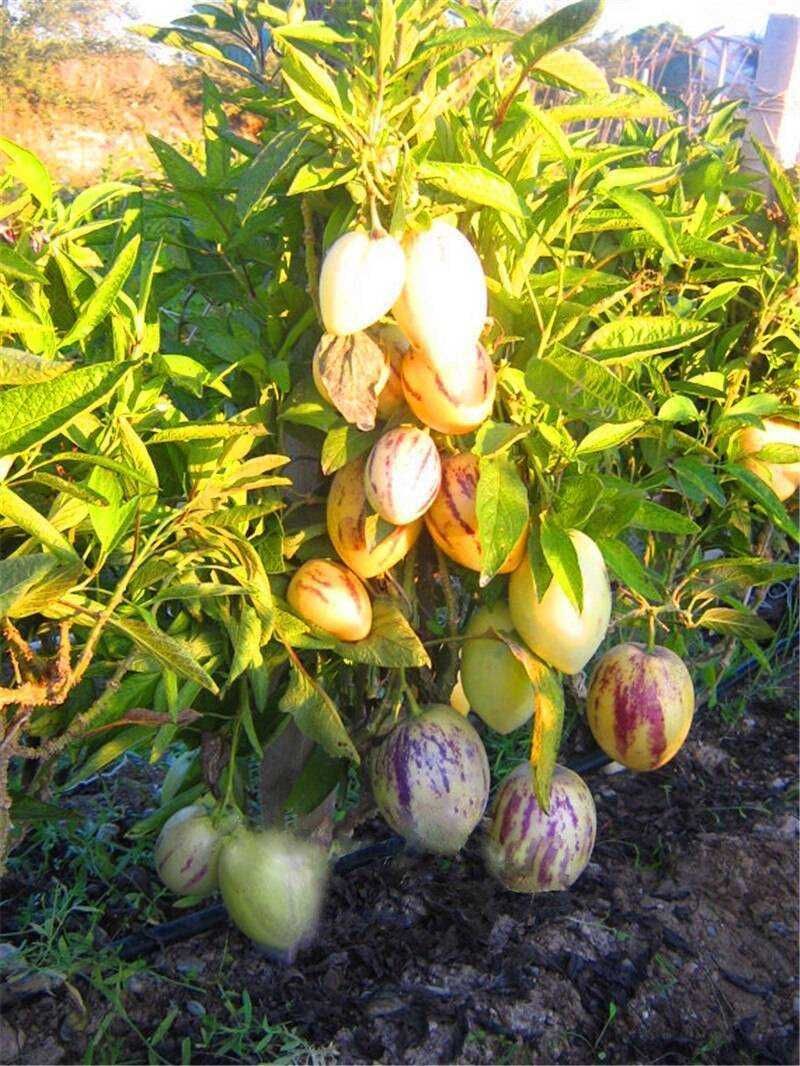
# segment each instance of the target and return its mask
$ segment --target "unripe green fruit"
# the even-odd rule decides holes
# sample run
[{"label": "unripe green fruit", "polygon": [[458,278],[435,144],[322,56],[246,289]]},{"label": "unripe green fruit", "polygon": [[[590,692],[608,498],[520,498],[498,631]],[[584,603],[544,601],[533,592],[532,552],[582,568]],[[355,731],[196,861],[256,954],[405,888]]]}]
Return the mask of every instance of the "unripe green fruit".
[{"label": "unripe green fruit", "polygon": [[326,332],[339,335],[351,334],[367,328],[388,312],[397,299],[403,287],[405,275],[405,259],[402,247],[397,240],[386,234],[369,234],[361,229],[342,235],[331,247],[323,260],[319,285],[320,308]]},{"label": "unripe green fruit", "polygon": [[683,661],[670,649],[656,646],[650,652],[643,644],[625,643],[611,649],[599,661],[590,680],[587,696],[587,721],[598,744],[610,757],[630,769],[641,771],[654,770],[669,761],[681,747],[690,729],[695,703],[692,679]]},{"label": "unripe green fruit", "polygon": [[412,845],[437,854],[455,854],[464,844],[484,813],[488,798],[490,779],[488,760],[481,739],[471,724],[451,706],[433,705],[425,710],[420,716],[397,725],[374,752],[371,762],[371,780],[374,797],[381,813],[391,827]]},{"label": "unripe green fruit", "polygon": [[367,500],[375,511],[388,522],[397,525],[405,525],[419,519],[429,508],[439,489],[441,478],[441,464],[438,451],[429,434],[413,426],[403,425],[384,433],[373,447],[366,462],[364,484]]},{"label": "unripe green fruit", "polygon": [[414,345],[423,347],[435,365],[441,368],[451,366],[454,354],[458,356],[476,344],[484,326],[487,313],[487,287],[481,263],[469,240],[457,229],[442,220],[436,220],[428,230],[408,234],[402,241],[406,259],[405,283],[402,292],[393,309],[395,318],[402,331]]},{"label": "unripe green fruit", "polygon": [[501,784],[494,802],[490,827],[485,841],[484,856],[489,872],[512,892],[533,893],[566,889],[581,875],[590,858],[596,837],[596,812],[592,795],[584,781],[568,768],[556,766],[553,774],[549,814],[541,810],[535,795],[532,767],[528,762],[517,767]]},{"label": "unripe green fruit", "polygon": [[473,344],[451,365],[439,368],[422,348],[410,348],[403,357],[401,365],[402,384],[407,403],[419,420],[436,431],[450,435],[461,435],[471,432],[481,425],[491,413],[495,397],[496,375],[491,360],[482,345]]},{"label": "unripe green fruit", "polygon": [[292,957],[298,948],[311,939],[318,924],[327,878],[327,863],[324,851],[319,847],[279,830],[257,832],[242,828],[225,841],[219,857],[219,886],[225,906],[232,920],[242,932],[257,944],[271,951]]},{"label": "unripe green fruit", "polygon": [[[424,517],[430,535],[447,556],[463,566],[479,572],[482,568],[483,554],[479,535],[476,508],[477,489],[479,477],[479,461],[477,456],[469,452],[463,452],[443,458],[442,463],[442,475],[440,491]],[[506,573],[518,567],[525,552],[528,531],[526,527],[499,572]]]},{"label": "unripe green fruit", "polygon": [[461,657],[461,676],[465,695],[471,709],[491,728],[501,734],[510,733],[529,720],[534,710],[535,690],[524,668],[505,643],[496,637],[490,636],[480,639],[488,630],[505,633],[518,641],[507,605],[501,602],[476,610],[466,628]]},{"label": "unripe green fruit", "polygon": [[168,889],[180,895],[206,896],[216,890],[218,883],[218,858],[220,847],[226,834],[234,827],[238,820],[238,815],[229,816],[223,823],[215,824],[206,807],[196,804],[185,807],[170,817],[163,826],[156,843],[154,857],[157,874]]},{"label": "unripe green fruit", "polygon": [[526,554],[509,580],[509,605],[514,626],[525,642],[540,658],[566,674],[579,673],[594,654],[604,638],[610,620],[612,597],[604,559],[597,545],[581,531],[573,530],[569,534],[575,548],[583,583],[583,610],[579,613],[556,579],[552,579],[541,601],[538,597],[529,559]]},{"label": "unripe green fruit", "polygon": [[422,527],[421,518],[407,525],[394,527],[384,535],[380,535],[375,515],[371,515],[364,489],[364,471],[367,458],[362,456],[343,467],[334,476],[328,496],[326,516],[328,533],[336,551],[349,568],[363,579],[371,578],[388,570],[406,555],[418,538]]},{"label": "unripe green fruit", "polygon": [[359,641],[368,635],[372,625],[372,608],[368,593],[357,576],[341,564],[321,559],[311,559],[301,565],[292,577],[287,592],[287,602],[302,618],[343,641]]}]

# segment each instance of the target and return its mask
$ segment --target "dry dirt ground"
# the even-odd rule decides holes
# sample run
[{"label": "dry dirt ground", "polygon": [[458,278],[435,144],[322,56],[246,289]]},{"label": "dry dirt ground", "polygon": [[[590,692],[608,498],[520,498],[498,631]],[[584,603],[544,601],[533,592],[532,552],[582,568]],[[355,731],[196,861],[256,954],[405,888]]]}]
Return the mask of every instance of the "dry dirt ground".
[{"label": "dry dirt ground", "polygon": [[[798,929],[797,696],[794,684],[774,697],[763,696],[732,724],[717,711],[705,711],[673,764],[651,775],[594,773],[590,780],[598,804],[598,843],[588,870],[571,891],[529,898],[501,891],[488,881],[475,844],[451,863],[428,857],[403,857],[334,878],[319,937],[290,967],[271,961],[231,928],[224,926],[160,951],[126,984],[122,1002],[132,1025],[115,1020],[121,1062],[186,1061],[186,1039],[197,1031],[197,1013],[220,1008],[220,989],[248,990],[255,1018],[288,1025],[329,1061],[415,1063],[539,1063],[629,1062],[797,1063],[797,933]],[[77,1030],[67,1023],[71,1002],[63,994],[40,997],[7,1009],[3,1026],[6,1063],[84,1062],[88,1043],[110,1007],[87,980],[74,979],[87,1008],[88,1025]],[[110,938],[132,932],[137,918],[121,909],[104,919]],[[135,1030],[151,1036],[168,1014],[173,1021],[155,1040],[158,1059],[145,1049]],[[194,1051],[190,1062],[236,1061],[233,1056]],[[26,892],[24,877],[9,885],[12,895]],[[377,838],[385,831],[376,823],[365,827]],[[153,874],[142,866],[136,876],[146,882]],[[280,1061],[300,1061],[302,1051]]]}]

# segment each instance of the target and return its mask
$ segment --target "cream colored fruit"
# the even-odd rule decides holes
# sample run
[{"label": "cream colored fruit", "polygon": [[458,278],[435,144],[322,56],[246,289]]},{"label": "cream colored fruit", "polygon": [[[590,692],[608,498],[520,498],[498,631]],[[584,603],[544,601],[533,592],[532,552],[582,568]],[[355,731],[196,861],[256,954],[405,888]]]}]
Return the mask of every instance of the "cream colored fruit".
[{"label": "cream colored fruit", "polygon": [[593,672],[588,688],[586,710],[587,721],[598,745],[613,759],[632,770],[641,771],[654,770],[669,761],[684,743],[692,722],[695,700],[692,679],[684,662],[670,649],[658,646],[649,651],[643,644],[625,643],[613,648],[602,657]]},{"label": "cream colored fruit", "polygon": [[422,346],[433,361],[441,367],[450,365],[454,356],[459,356],[477,342],[483,328],[487,313],[487,292],[485,276],[479,259],[469,240],[456,228],[441,220],[436,220],[428,230],[407,234],[402,243],[406,259],[405,283],[402,292],[393,309],[395,318],[402,331],[415,345]]},{"label": "cream colored fruit", "polygon": [[[748,427],[740,434],[739,443],[745,455],[753,455],[770,445],[792,445],[800,447],[800,424],[781,419],[764,419],[763,428]],[[800,462],[790,463],[766,463],[756,458],[745,460],[745,465],[770,486],[780,500],[785,501],[795,494],[800,486]]]},{"label": "cream colored fruit", "polygon": [[378,415],[383,421],[393,418],[401,412],[405,406],[405,398],[402,385],[401,370],[402,359],[409,347],[408,341],[397,326],[390,324],[376,326],[369,331],[371,337],[378,345],[386,356],[388,373],[386,382],[379,391],[378,404]]},{"label": "cream colored fruit", "polygon": [[403,249],[396,239],[388,235],[356,230],[341,236],[331,247],[323,260],[319,284],[320,309],[326,332],[339,335],[351,334],[367,328],[387,313],[398,299],[403,287],[405,275],[405,258]]},{"label": "cream colored fruit", "polygon": [[482,607],[475,611],[464,632],[466,639],[462,647],[461,662],[461,674],[464,693],[471,709],[491,728],[501,734],[510,733],[529,720],[534,710],[535,690],[523,666],[503,641],[494,636],[482,636],[490,630],[507,634],[519,641],[506,603],[499,602],[491,606]]},{"label": "cream colored fruit", "polygon": [[[442,459],[442,479],[439,493],[425,516],[425,523],[433,539],[447,556],[464,567],[480,572],[482,565],[482,550],[478,530],[476,508],[476,497],[479,474],[479,460],[473,453],[463,452]],[[500,573],[510,572],[518,566],[525,551],[527,528],[521,536],[501,568]]]},{"label": "cream colored fruit", "polygon": [[365,468],[364,486],[367,499],[372,508],[386,521],[396,525],[405,525],[418,519],[428,510],[438,491],[441,481],[441,463],[438,451],[429,433],[411,425],[401,425],[383,434],[370,451]]},{"label": "cream colored fruit", "polygon": [[341,564],[322,559],[311,559],[301,565],[291,579],[287,593],[288,603],[304,620],[343,641],[357,641],[365,638],[371,629],[372,621],[372,609],[368,593],[357,576]]},{"label": "cream colored fruit", "polygon": [[554,577],[542,599],[537,596],[531,567],[527,554],[512,575],[509,584],[509,605],[514,626],[525,642],[540,658],[566,674],[577,674],[589,661],[603,640],[609,624],[612,599],[610,586],[603,556],[595,543],[581,531],[574,530],[569,533],[577,555],[583,582],[583,609],[580,614]]},{"label": "cream colored fruit", "polygon": [[364,473],[366,458],[361,456],[339,470],[333,478],[327,501],[327,523],[328,533],[337,553],[347,566],[363,579],[371,578],[388,570],[405,556],[417,540],[422,528],[422,518],[403,526],[396,526],[389,530],[381,529],[377,516],[370,509],[364,490]]},{"label": "cream colored fruit", "polygon": [[455,365],[439,368],[420,347],[412,347],[404,355],[401,366],[402,385],[407,403],[419,420],[439,432],[454,435],[469,433],[481,425],[491,413],[495,397],[496,377],[494,366],[482,345],[472,343]]}]

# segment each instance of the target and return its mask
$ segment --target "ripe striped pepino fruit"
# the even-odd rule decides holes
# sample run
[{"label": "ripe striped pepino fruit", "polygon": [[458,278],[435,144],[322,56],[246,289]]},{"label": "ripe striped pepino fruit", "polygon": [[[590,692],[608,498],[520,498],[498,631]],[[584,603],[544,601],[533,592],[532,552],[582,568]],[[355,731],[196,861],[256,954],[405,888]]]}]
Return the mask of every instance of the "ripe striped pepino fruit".
[{"label": "ripe striped pepino fruit", "polygon": [[694,688],[690,674],[681,658],[667,648],[656,646],[650,651],[641,643],[624,643],[608,651],[594,668],[587,694],[587,721],[598,745],[613,759],[630,769],[638,771],[654,770],[672,759],[685,740],[691,726],[695,704]]},{"label": "ripe striped pepino fruit", "polygon": [[327,878],[327,861],[325,853],[320,847],[279,830],[253,831],[242,827],[225,841],[219,860],[219,884],[225,906],[232,920],[243,933],[261,947],[291,960],[299,948],[312,938],[318,924]]},{"label": "ripe striped pepino fruit", "polygon": [[372,624],[372,608],[368,592],[357,576],[341,564],[323,559],[311,559],[302,564],[292,577],[287,590],[287,601],[294,611],[305,620],[342,641],[357,641],[363,639],[369,634]]},{"label": "ripe striped pepino fruit", "polygon": [[533,714],[535,697],[534,687],[523,666],[504,642],[494,636],[483,636],[490,630],[507,634],[519,642],[508,607],[505,603],[499,602],[490,606],[480,607],[472,616],[464,632],[466,639],[461,652],[461,675],[464,692],[470,707],[489,727],[501,734],[508,734],[528,721]]},{"label": "ripe striped pepino fruit", "polygon": [[412,845],[437,854],[455,854],[464,844],[484,813],[488,799],[490,780],[488,760],[481,739],[472,725],[452,707],[439,704],[428,707],[420,716],[398,724],[373,753],[370,769],[374,797],[381,813],[389,825]]},{"label": "ripe striped pepino fruit", "polygon": [[472,344],[455,366],[439,368],[422,348],[412,347],[404,355],[401,365],[402,384],[407,403],[418,419],[438,432],[454,435],[469,433],[482,424],[491,413],[495,397],[496,383],[495,369],[485,349],[480,344]]},{"label": "ripe striped pepino fruit", "polygon": [[[433,504],[425,516],[425,523],[432,538],[447,556],[466,568],[480,572],[482,565],[482,550],[478,532],[476,508],[476,498],[479,475],[479,460],[473,453],[463,452],[443,458],[441,488]],[[527,528],[520,537],[499,572],[506,573],[518,567],[525,552]]]},{"label": "ripe striped pepino fruit", "polygon": [[379,527],[377,515],[371,514],[364,490],[364,476],[366,457],[361,456],[338,470],[333,479],[327,500],[327,527],[329,536],[337,553],[347,566],[363,579],[371,578],[388,570],[404,557],[415,543],[422,529],[422,518],[404,526],[397,526],[385,531]]},{"label": "ripe striped pepino fruit", "polygon": [[370,451],[366,464],[364,481],[365,493],[370,506],[386,521],[396,525],[405,525],[418,519],[428,510],[438,492],[441,481],[441,463],[438,451],[429,433],[410,425],[401,425],[382,435]]},{"label": "ripe striped pepino fruit", "polygon": [[553,773],[549,813],[544,813],[535,796],[532,766],[527,762],[520,765],[506,777],[499,789],[493,805],[490,825],[484,844],[484,857],[489,872],[509,890],[529,894],[567,889],[576,881],[589,862],[596,838],[596,810],[590,790],[581,777],[566,767],[557,765]]},{"label": "ripe striped pepino fruit", "polygon": [[604,559],[597,545],[583,532],[573,529],[569,534],[575,548],[583,582],[583,609],[580,614],[554,577],[542,598],[538,598],[530,562],[526,553],[512,575],[509,584],[509,605],[514,626],[529,648],[542,659],[565,674],[576,674],[587,664],[603,640],[610,620],[612,596]]},{"label": "ripe striped pepino fruit", "polygon": [[388,374],[386,382],[380,390],[378,398],[378,416],[385,421],[398,415],[403,409],[406,403],[402,385],[401,370],[402,359],[409,347],[409,343],[398,327],[392,324],[377,325],[368,333],[386,355]]},{"label": "ripe striped pepino fruit", "polygon": [[[742,452],[746,455],[753,455],[772,445],[792,445],[800,448],[800,424],[783,419],[763,419],[763,429],[751,426],[742,431],[738,438]],[[795,495],[800,487],[800,462],[765,462],[757,458],[746,458],[743,463],[773,490],[780,500],[784,501]]]},{"label": "ripe striped pepino fruit", "polygon": [[477,343],[487,317],[487,286],[481,263],[469,240],[456,227],[437,219],[428,230],[407,234],[403,241],[406,262],[405,283],[401,294],[393,307],[394,316],[402,331],[414,345],[423,347],[434,364],[441,368],[452,367],[453,361]]},{"label": "ripe striped pepino fruit", "polygon": [[401,293],[405,277],[405,258],[402,246],[396,239],[381,231],[366,232],[360,229],[343,235],[329,249],[323,261],[319,284],[320,309],[326,333],[346,335],[366,329],[389,311]]},{"label": "ripe striped pepino fruit", "polygon": [[238,822],[238,814],[229,815],[221,823],[215,824],[207,807],[199,804],[194,804],[177,811],[164,823],[156,843],[154,857],[157,874],[167,888],[179,895],[207,896],[216,890],[218,883],[218,857],[220,848],[226,834],[230,832]]}]

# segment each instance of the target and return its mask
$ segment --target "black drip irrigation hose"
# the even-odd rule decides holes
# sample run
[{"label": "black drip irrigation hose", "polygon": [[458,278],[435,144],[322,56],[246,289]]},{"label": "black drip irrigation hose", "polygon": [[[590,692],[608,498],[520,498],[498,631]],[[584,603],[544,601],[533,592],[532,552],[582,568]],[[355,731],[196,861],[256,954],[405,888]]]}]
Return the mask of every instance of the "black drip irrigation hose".
[{"label": "black drip irrigation hose", "polygon": [[[223,904],[215,904],[196,912],[114,941],[108,946],[108,950],[116,953],[122,960],[132,960],[226,923],[229,917]],[[333,866],[333,872],[339,875],[347,875],[353,871],[380,861],[389,861],[405,850],[405,843],[401,837],[393,836],[384,841],[366,846],[340,857]],[[599,749],[578,756],[567,763],[569,768],[582,775],[594,772],[611,763],[611,758]],[[718,696],[732,687],[760,663],[752,656],[718,686],[716,692]],[[776,643],[775,653],[791,644],[797,638],[789,637]],[[699,708],[709,700],[707,695],[697,702]]]}]

